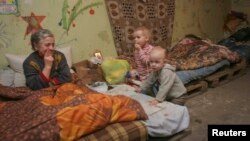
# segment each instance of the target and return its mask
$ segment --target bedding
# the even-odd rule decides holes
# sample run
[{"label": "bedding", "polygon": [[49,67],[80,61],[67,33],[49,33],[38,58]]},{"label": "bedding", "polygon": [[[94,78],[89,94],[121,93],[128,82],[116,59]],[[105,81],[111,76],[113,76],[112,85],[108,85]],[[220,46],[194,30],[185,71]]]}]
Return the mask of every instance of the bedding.
[{"label": "bedding", "polygon": [[223,45],[229,48],[231,51],[236,52],[242,56],[242,57],[246,58],[249,63],[250,61],[250,27],[246,27],[239,30],[227,38],[224,39],[218,42],[218,44]]},{"label": "bedding", "polygon": [[14,72],[11,68],[7,67],[6,68],[0,69],[0,84],[6,86],[14,86]]},{"label": "bedding", "polygon": [[[240,55],[236,52],[231,51],[231,50],[224,46],[218,44],[214,44],[207,40],[198,39],[187,37],[185,37],[176,44],[176,45],[169,49],[167,49],[167,63],[171,64],[175,66],[177,71],[195,70],[200,68],[207,67],[214,65],[219,62],[224,60],[228,60],[231,63],[236,63],[240,61]],[[119,58],[123,59],[128,61],[132,67],[136,66],[134,64],[133,57],[119,56]],[[243,52],[246,50],[245,48]]]},{"label": "bedding", "polygon": [[211,74],[221,68],[225,66],[229,66],[230,64],[231,63],[227,60],[223,60],[213,65],[206,67],[204,67],[192,70],[181,70],[176,72],[176,73],[182,81],[184,85],[185,84],[186,84],[192,81],[201,79],[202,78]]},{"label": "bedding", "polygon": [[239,61],[240,60],[240,56],[236,53],[231,51],[227,48],[226,47],[211,43],[207,41],[191,38],[185,38],[180,41],[180,42],[167,52],[167,58],[170,64],[175,65],[177,70],[189,70],[196,69],[213,65],[218,62],[222,60],[227,59],[231,63],[235,63]]},{"label": "bedding", "polygon": [[245,57],[249,64],[250,60],[250,43],[248,44],[243,44],[234,46],[230,48],[229,49],[234,52],[236,52],[242,56],[244,59]]},{"label": "bedding", "polygon": [[146,141],[148,137],[148,134],[147,129],[145,125],[142,121],[133,121],[129,122],[125,122],[115,123],[105,127],[104,129],[100,130],[97,131],[91,134],[87,135],[82,138],[76,141],[100,141],[98,140],[105,141]]},{"label": "bedding", "polygon": [[155,99],[152,97],[148,96],[144,94],[136,93],[134,90],[134,88],[128,85],[124,84],[119,84],[121,85],[117,85],[113,86],[114,88],[106,92],[107,94],[112,95],[122,95],[127,96],[138,101],[142,106],[148,116],[148,120],[144,121],[143,121],[147,128],[148,132],[149,135],[153,137],[167,137],[175,134],[183,130],[188,128],[190,119],[188,110],[186,106],[182,106],[171,103],[166,101],[159,103],[155,106],[149,105],[149,101]]},{"label": "bedding", "polygon": [[61,86],[57,86],[36,91],[32,91],[26,87],[12,88],[13,87],[0,86],[0,96],[13,99],[12,101],[0,102],[0,140],[20,140],[24,141],[29,140],[44,140],[48,141],[65,140],[76,140],[83,136],[94,132],[105,127],[110,124],[120,122],[124,122],[138,120],[144,120],[149,119],[141,106],[137,101],[125,96],[108,96],[89,89],[85,86],[75,85],[77,84],[68,83]]}]

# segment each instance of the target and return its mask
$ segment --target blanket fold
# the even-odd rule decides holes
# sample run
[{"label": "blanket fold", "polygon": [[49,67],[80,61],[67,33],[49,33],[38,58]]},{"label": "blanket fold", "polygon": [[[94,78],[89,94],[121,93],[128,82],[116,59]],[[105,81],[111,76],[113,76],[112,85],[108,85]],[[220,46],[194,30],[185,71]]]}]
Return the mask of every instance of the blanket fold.
[{"label": "blanket fold", "polygon": [[[106,126],[112,123],[139,120],[145,120],[148,118],[142,107],[137,101],[125,96],[108,96],[91,90],[85,86],[81,86],[70,83],[68,83],[56,88],[33,91],[27,90],[20,94],[26,98],[15,101],[0,102],[0,140],[20,140],[24,141],[33,140],[37,141],[42,140],[50,141],[62,140],[66,141],[71,140],[75,140],[87,134],[89,134]],[[8,96],[9,88],[1,86],[0,95]],[[11,93],[12,94],[16,94],[17,98],[19,90],[15,88]],[[15,99],[14,95],[11,97]]]}]

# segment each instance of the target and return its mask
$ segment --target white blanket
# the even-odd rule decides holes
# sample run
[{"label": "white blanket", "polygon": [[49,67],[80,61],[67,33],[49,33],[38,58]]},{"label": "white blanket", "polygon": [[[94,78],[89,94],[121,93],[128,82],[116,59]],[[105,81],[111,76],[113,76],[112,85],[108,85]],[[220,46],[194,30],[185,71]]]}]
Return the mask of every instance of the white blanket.
[{"label": "white blanket", "polygon": [[134,88],[124,84],[125,85],[118,85],[114,88],[108,91],[107,90],[107,94],[116,95],[124,95],[132,98],[140,102],[142,106],[147,114],[149,118],[149,119],[145,121],[145,123],[147,127],[149,135],[153,136],[154,137],[163,137],[170,136],[183,130],[187,128],[188,128],[190,119],[189,118],[189,113],[186,106],[180,106],[166,101],[158,104],[155,106],[151,106],[148,101],[153,100],[153,97],[152,97],[142,94],[134,92]]}]

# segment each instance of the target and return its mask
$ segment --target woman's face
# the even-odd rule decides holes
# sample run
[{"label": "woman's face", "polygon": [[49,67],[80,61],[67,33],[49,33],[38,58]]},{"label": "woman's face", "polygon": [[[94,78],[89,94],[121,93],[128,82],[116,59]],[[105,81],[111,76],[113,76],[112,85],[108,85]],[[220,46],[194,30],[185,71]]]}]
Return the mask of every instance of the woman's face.
[{"label": "woman's face", "polygon": [[36,47],[35,47],[39,54],[39,55],[43,57],[46,51],[52,52],[50,53],[53,54],[54,49],[55,41],[54,37],[45,37],[44,39],[40,40],[40,41],[37,45],[36,43]]}]

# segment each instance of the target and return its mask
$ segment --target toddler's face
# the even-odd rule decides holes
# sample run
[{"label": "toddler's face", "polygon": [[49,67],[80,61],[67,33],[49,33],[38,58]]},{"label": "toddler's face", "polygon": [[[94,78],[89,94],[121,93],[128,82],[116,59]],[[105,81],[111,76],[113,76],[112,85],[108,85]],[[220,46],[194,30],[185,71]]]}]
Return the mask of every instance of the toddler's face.
[{"label": "toddler's face", "polygon": [[142,30],[139,30],[135,31],[133,35],[134,35],[135,44],[137,44],[141,46],[142,47],[149,41],[148,37],[144,34]]},{"label": "toddler's face", "polygon": [[164,59],[162,57],[158,56],[150,56],[150,66],[153,72],[154,71],[155,72],[160,70],[164,67],[165,63]]}]

